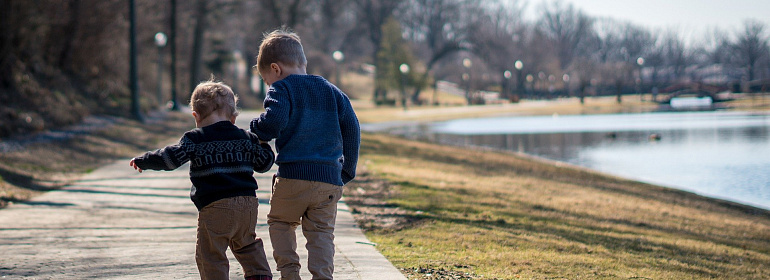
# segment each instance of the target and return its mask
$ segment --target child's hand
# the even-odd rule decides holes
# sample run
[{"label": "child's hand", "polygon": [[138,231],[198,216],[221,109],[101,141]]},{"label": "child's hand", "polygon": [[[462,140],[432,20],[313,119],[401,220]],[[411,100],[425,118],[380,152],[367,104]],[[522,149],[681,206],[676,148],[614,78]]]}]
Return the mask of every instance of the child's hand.
[{"label": "child's hand", "polygon": [[135,170],[138,170],[139,173],[142,173],[143,170],[136,165],[134,161],[134,159],[132,159],[129,164],[130,166],[134,167]]}]

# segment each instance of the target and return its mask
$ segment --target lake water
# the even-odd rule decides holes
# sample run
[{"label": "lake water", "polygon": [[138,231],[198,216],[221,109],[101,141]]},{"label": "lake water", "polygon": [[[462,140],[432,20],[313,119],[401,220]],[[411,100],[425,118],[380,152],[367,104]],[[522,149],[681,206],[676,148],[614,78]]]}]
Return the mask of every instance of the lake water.
[{"label": "lake water", "polygon": [[[384,129],[408,137],[425,139],[444,144],[467,146],[480,146],[520,152],[540,157],[569,163],[636,180],[689,191],[703,195],[734,201],[770,210],[770,115],[736,112],[689,112],[685,113],[653,113],[631,114],[512,117],[465,119],[427,124],[403,124]],[[651,139],[650,135],[659,135],[659,140]],[[367,127],[372,131],[379,128]]]}]

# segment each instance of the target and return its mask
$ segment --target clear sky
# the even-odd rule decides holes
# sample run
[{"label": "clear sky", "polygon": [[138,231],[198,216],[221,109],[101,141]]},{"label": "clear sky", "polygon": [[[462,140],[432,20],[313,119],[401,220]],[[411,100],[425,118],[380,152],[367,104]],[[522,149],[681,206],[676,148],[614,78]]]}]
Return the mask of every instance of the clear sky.
[{"label": "clear sky", "polygon": [[[731,34],[742,27],[745,19],[753,19],[764,22],[770,32],[770,0],[562,0],[565,4],[570,3],[588,15],[595,17],[608,17],[629,22],[652,29],[661,29],[673,28],[679,31],[681,35],[691,40],[700,40],[710,27],[717,27]],[[538,15],[543,2],[550,2],[554,0],[529,0],[530,15]]]}]

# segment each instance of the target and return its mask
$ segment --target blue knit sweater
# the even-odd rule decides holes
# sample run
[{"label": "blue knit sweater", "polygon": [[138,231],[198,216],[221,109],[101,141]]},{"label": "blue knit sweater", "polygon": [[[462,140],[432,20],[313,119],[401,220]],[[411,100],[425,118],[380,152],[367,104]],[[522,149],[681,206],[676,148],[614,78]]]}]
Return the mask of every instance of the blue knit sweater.
[{"label": "blue knit sweater", "polygon": [[322,77],[313,75],[290,75],[285,78],[272,84],[267,93],[264,103],[265,112],[251,121],[250,128],[261,140],[268,141],[276,138],[275,146],[278,154],[276,162],[279,167],[277,175],[283,178],[323,182],[342,186],[352,180],[355,175],[360,143],[360,129],[358,120],[347,96],[335,86]]}]

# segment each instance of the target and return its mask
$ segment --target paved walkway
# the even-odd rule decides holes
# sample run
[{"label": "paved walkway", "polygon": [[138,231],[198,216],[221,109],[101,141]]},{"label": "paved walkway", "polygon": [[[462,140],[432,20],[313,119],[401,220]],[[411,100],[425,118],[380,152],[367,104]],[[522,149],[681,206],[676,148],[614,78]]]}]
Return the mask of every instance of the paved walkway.
[{"label": "paved walkway", "polygon": [[[130,168],[127,159],[98,169],[72,185],[45,194],[27,202],[14,204],[0,211],[0,279],[197,279],[198,275],[194,259],[197,217],[197,211],[189,198],[190,183],[186,166],[174,172],[158,172],[150,171],[140,174]],[[363,235],[343,201],[339,206],[336,234],[335,279],[407,279],[389,263]],[[263,174],[256,174],[260,188],[258,192],[260,203],[257,233],[265,242],[269,262],[275,271],[265,217],[269,209],[270,183],[273,171]],[[302,279],[311,279],[305,267],[306,255],[303,236],[298,232],[299,249],[303,264]],[[230,279],[244,279],[240,266],[228,251],[231,260]]]}]

